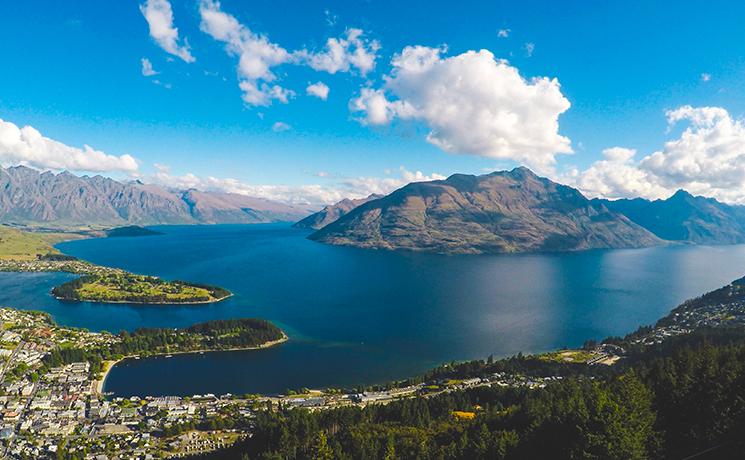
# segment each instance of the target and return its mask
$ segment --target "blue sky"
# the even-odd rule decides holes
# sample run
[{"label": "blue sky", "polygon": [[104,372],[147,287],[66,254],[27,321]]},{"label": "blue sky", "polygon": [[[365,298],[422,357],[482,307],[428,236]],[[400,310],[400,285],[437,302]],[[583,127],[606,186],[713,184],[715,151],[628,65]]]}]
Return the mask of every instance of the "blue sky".
[{"label": "blue sky", "polygon": [[[573,154],[552,154],[557,161],[541,172],[574,183],[593,194],[657,196],[681,186],[698,186],[704,179],[688,175],[682,179],[675,166],[646,163],[642,159],[680,137],[686,128],[699,135],[701,126],[688,126],[694,115],[680,118],[687,122],[670,124],[665,113],[683,106],[723,108],[728,122],[737,128],[745,107],[745,2],[458,2],[324,2],[224,0],[212,6],[235,18],[243,27],[290,52],[324,53],[327,38],[344,38],[351,28],[361,29],[366,44],[379,43],[374,68],[363,75],[359,68],[331,73],[291,62],[270,67],[276,84],[295,93],[286,104],[274,99],[269,106],[255,106],[242,99],[237,55],[226,52],[226,44],[203,30],[199,0],[171,1],[174,27],[178,28],[178,46],[188,47],[193,63],[171,54],[151,35],[141,2],[31,1],[0,5],[0,119],[20,127],[30,125],[49,138],[75,148],[88,145],[111,156],[132,155],[139,163],[136,174],[149,178],[157,172],[153,164],[167,165],[170,178],[190,173],[197,177],[231,178],[249,186],[315,186],[353,192],[349,178],[399,178],[401,168],[425,174],[480,173],[527,162],[522,155],[463,152],[463,142],[449,152],[425,139],[434,122],[426,117],[398,115],[386,123],[364,123],[365,113],[350,111],[350,101],[360,96],[362,88],[385,91],[389,101],[406,99],[386,86],[385,76],[392,74],[391,59],[407,46],[448,47],[438,57],[443,60],[471,51],[488,50],[498,59],[503,59],[524,78],[545,77],[558,80],[561,94],[572,106],[559,114],[557,134],[570,140]],[[608,185],[612,180],[599,172],[584,176],[611,146],[637,150],[631,174],[654,174],[647,185]],[[732,194],[733,183],[709,181],[697,191],[731,201],[742,199]],[[331,89],[326,101],[305,94],[308,84],[321,81]],[[148,59],[158,75],[143,76],[141,59]],[[101,167],[102,172],[119,178],[131,173]],[[275,123],[285,123],[290,129],[276,132]],[[6,164],[23,160],[3,157]]]}]

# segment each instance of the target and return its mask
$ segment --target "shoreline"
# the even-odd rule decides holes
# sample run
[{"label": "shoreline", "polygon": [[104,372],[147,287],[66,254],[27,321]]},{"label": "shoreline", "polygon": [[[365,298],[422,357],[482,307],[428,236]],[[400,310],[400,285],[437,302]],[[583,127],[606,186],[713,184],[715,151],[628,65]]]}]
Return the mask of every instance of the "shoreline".
[{"label": "shoreline", "polygon": [[125,304],[148,305],[201,305],[221,302],[222,301],[234,296],[232,292],[230,294],[214,300],[204,301],[173,302],[154,302],[132,301],[105,301],[91,300],[69,299],[52,295],[52,297],[59,301],[66,302],[81,302],[101,304]]},{"label": "shoreline", "polygon": [[[145,357],[148,358],[163,356],[168,356],[180,354],[198,354],[220,352],[245,351],[250,350],[258,350],[267,349],[289,341],[289,336],[282,330],[282,337],[278,339],[266,342],[259,345],[247,347],[238,347],[222,349],[209,349],[166,352],[155,353]],[[104,395],[103,389],[110,372],[116,365],[125,360],[130,359],[143,358],[143,355],[127,355],[115,360],[108,360],[103,362],[104,368],[102,372],[101,378],[94,381],[95,387],[94,391],[95,395],[100,396]]]}]

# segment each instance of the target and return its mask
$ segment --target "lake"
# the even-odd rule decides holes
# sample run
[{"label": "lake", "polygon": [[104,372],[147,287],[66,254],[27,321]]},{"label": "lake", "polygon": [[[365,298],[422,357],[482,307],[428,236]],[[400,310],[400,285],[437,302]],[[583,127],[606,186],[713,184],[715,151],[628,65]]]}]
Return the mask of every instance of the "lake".
[{"label": "lake", "polygon": [[236,294],[226,301],[203,306],[175,306],[109,305],[57,302],[48,291],[73,275],[0,273],[0,305],[49,311],[60,324],[115,332],[143,327],[177,327],[217,318],[257,317],[272,320],[290,335],[289,343],[267,350],[209,353],[125,361],[111,371],[104,389],[118,395],[183,395],[209,393],[275,393],[302,387],[350,387],[412,376],[444,362],[543,351],[582,344],[586,340],[626,334],[641,325],[653,323],[683,300],[716,288],[745,274],[745,246],[678,246],[628,250],[602,250],[557,254],[456,256],[367,250],[326,245],[306,240],[307,232],[282,224],[257,225],[173,226],[154,227],[164,235],[82,240],[63,243],[58,246],[64,252],[96,263],[160,277],[220,285]]}]

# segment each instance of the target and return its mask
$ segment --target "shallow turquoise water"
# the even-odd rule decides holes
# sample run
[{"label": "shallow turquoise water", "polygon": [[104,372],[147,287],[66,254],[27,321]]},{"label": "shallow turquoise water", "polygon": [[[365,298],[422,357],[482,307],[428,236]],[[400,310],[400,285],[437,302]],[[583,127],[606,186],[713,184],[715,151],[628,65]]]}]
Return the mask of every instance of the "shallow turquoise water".
[{"label": "shallow turquoise water", "polygon": [[447,361],[539,351],[581,344],[585,339],[624,334],[655,321],[685,299],[720,286],[745,274],[745,246],[687,246],[533,255],[453,256],[363,250],[325,245],[306,240],[307,231],[276,224],[266,225],[177,226],[157,227],[164,235],[145,237],[84,240],[60,244],[62,251],[97,263],[169,278],[216,284],[230,289],[236,296],[214,305],[181,307],[62,303],[48,296],[51,287],[71,277],[65,274],[0,274],[0,304],[49,311],[60,324],[115,331],[146,326],[183,326],[214,318],[257,317],[271,319],[291,335],[291,342],[271,350],[212,353],[126,361],[112,370],[105,389],[121,395],[272,392],[301,387],[348,386],[410,376]]}]

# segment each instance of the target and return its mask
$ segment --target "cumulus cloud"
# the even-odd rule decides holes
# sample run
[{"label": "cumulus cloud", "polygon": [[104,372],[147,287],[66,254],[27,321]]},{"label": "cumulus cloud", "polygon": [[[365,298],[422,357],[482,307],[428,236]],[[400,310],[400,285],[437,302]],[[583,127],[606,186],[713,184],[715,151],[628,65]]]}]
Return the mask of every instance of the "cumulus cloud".
[{"label": "cumulus cloud", "polygon": [[678,137],[666,142],[662,149],[651,153],[635,162],[632,150],[617,148],[606,150],[604,159],[596,162],[584,171],[571,171],[566,178],[590,196],[599,196],[611,198],[638,196],[649,198],[664,198],[682,188],[692,193],[713,197],[726,202],[745,203],[745,125],[743,121],[732,117],[727,110],[717,107],[698,107],[684,106],[665,113],[671,128],[680,123],[688,123]]},{"label": "cumulus cloud", "polygon": [[498,29],[497,36],[500,38],[507,38],[509,35],[511,31],[510,29],[500,29],[499,31]]},{"label": "cumulus cloud", "polygon": [[141,61],[141,71],[143,76],[148,77],[153,76],[159,74],[159,72],[155,71],[150,60],[146,58],[142,58]]},{"label": "cumulus cloud", "polygon": [[444,179],[444,176],[437,174],[426,175],[419,171],[411,172],[401,166],[398,177],[363,177],[343,178],[335,182],[323,185],[315,184],[290,186],[269,184],[261,185],[249,184],[233,178],[201,177],[191,173],[180,175],[172,175],[168,166],[156,164],[156,173],[144,180],[177,189],[187,189],[192,188],[208,191],[217,191],[264,198],[294,204],[319,207],[337,202],[345,198],[360,198],[368,196],[373,193],[386,194],[411,182]]},{"label": "cumulus cloud", "polygon": [[146,3],[140,6],[141,11],[149,25],[149,31],[150,35],[162,49],[168,53],[178,57],[189,63],[196,61],[190,51],[188,44],[185,40],[183,44],[179,44],[179,35],[178,30],[174,25],[173,14],[171,6],[168,0],[147,0]]},{"label": "cumulus cloud", "polygon": [[342,183],[343,188],[348,190],[347,195],[352,198],[359,198],[368,196],[371,194],[387,194],[410,183],[445,179],[446,177],[440,174],[434,173],[427,175],[419,171],[409,171],[403,166],[399,168],[400,177],[367,177],[363,176],[345,179]]},{"label": "cumulus cloud", "polygon": [[324,83],[319,81],[319,82],[309,85],[306,89],[307,94],[318,98],[323,100],[327,100],[329,92],[329,87]]},{"label": "cumulus cloud", "polygon": [[135,158],[130,155],[113,156],[94,149],[87,145],[82,148],[72,147],[44,136],[37,130],[30,126],[19,127],[13,123],[0,119],[0,161],[4,166],[21,164],[40,169],[84,171],[91,172],[120,172],[133,173],[137,171],[138,164]]},{"label": "cumulus cloud", "polygon": [[289,124],[280,121],[276,122],[272,125],[272,131],[277,132],[283,132],[291,129],[291,127]]},{"label": "cumulus cloud", "polygon": [[215,0],[201,0],[199,8],[201,20],[200,29],[216,40],[225,43],[227,52],[239,58],[238,71],[240,81],[239,86],[243,92],[243,99],[247,104],[257,106],[269,106],[274,99],[284,103],[295,94],[291,91],[273,83],[277,77],[272,71],[273,67],[292,61],[292,55],[280,46],[269,41],[267,36],[255,33],[241,23],[233,16],[222,11],[220,3]]},{"label": "cumulus cloud", "polygon": [[354,69],[364,76],[375,67],[375,63],[380,45],[377,40],[368,40],[363,37],[364,33],[361,29],[355,28],[346,29],[344,36],[337,38],[328,38],[325,51],[313,53],[304,49],[296,53],[297,57],[308,64],[314,70],[327,72],[333,74],[340,72],[348,72]]},{"label": "cumulus cloud", "polygon": [[[201,20],[200,29],[216,40],[225,43],[227,52],[238,57],[239,86],[243,92],[242,97],[245,103],[252,106],[270,106],[274,100],[284,103],[296,95],[294,91],[282,87],[275,83],[278,79],[272,68],[285,64],[306,65],[315,70],[333,74],[339,72],[355,72],[363,76],[373,69],[380,45],[377,41],[365,38],[363,30],[355,28],[347,29],[341,38],[328,38],[325,49],[317,52],[304,49],[290,52],[278,44],[271,42],[267,36],[253,31],[241,23],[233,16],[221,10],[221,4],[216,0],[201,0],[199,6]],[[320,82],[306,89],[309,94],[325,99],[328,93],[328,87]]]},{"label": "cumulus cloud", "polygon": [[525,53],[527,57],[532,57],[533,54],[535,50],[535,44],[531,42],[527,42],[529,43],[525,43],[524,47]]},{"label": "cumulus cloud", "polygon": [[393,68],[382,89],[363,88],[358,97],[350,101],[350,110],[361,114],[359,119],[363,124],[382,125],[397,119],[421,121],[430,129],[426,140],[447,152],[479,155],[492,158],[509,159],[525,163],[541,171],[549,170],[555,162],[555,154],[572,153],[570,140],[558,133],[558,117],[570,107],[570,102],[562,95],[558,80],[544,77],[527,80],[505,61],[496,59],[489,50],[471,51],[452,57],[443,57],[444,49],[415,46],[407,47],[392,59]]},{"label": "cumulus cloud", "polygon": [[657,183],[647,171],[640,169],[633,160],[637,150],[620,147],[614,147],[603,150],[603,160],[597,161],[584,171],[573,170],[566,176],[560,179],[578,188],[590,197],[600,197],[614,199],[628,197],[639,197],[656,198],[665,197],[670,194],[666,188]]}]

